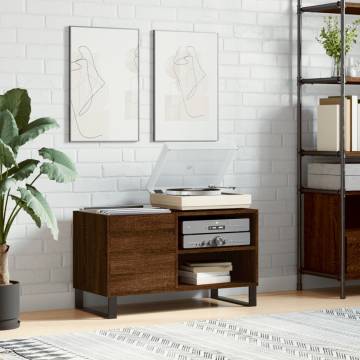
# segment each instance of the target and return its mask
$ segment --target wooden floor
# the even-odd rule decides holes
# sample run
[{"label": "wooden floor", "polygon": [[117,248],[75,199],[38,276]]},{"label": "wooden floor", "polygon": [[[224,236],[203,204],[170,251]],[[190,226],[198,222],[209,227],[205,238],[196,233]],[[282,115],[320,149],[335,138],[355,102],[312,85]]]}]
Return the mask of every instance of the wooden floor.
[{"label": "wooden floor", "polygon": [[0,332],[0,339],[20,338],[50,334],[59,334],[63,333],[130,326],[150,325],[164,323],[178,322],[193,319],[232,318],[241,316],[311,310],[326,308],[347,307],[360,307],[360,288],[350,288],[346,300],[339,300],[337,289],[310,290],[299,292],[288,292],[261,294],[258,297],[258,306],[249,308],[209,299],[185,300],[119,306],[118,319],[108,320],[74,309],[23,313],[21,317],[22,322],[19,329]]}]

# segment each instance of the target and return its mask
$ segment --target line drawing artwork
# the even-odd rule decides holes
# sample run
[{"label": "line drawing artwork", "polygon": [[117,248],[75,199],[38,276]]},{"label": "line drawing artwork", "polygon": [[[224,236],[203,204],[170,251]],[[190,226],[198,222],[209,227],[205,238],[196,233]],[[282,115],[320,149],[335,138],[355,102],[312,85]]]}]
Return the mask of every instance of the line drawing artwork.
[{"label": "line drawing artwork", "polygon": [[130,80],[129,87],[126,92],[125,95],[124,114],[124,118],[130,120],[136,118],[137,114],[137,109],[138,99],[137,95],[138,79],[139,54],[139,48],[133,48],[128,51],[127,55],[126,68],[128,69],[129,73],[134,74]]},{"label": "line drawing artwork", "polygon": [[161,30],[154,30],[154,58],[153,68],[154,88],[153,101],[154,107],[153,111],[154,121],[154,141],[218,141],[218,37],[217,33]]},{"label": "line drawing artwork", "polygon": [[198,93],[200,84],[203,82],[207,75],[200,63],[200,59],[194,46],[189,45],[187,46],[182,46],[178,48],[174,57],[173,60],[172,66],[176,81],[177,87],[180,93],[185,112],[190,118],[200,118],[204,116],[204,113],[196,113],[191,110],[188,102],[193,99]]},{"label": "line drawing artwork", "polygon": [[139,49],[137,48],[133,48],[135,49],[130,49],[128,53],[128,59],[127,66],[130,72],[136,73],[137,75],[138,71],[139,53]]},{"label": "line drawing artwork", "polygon": [[69,61],[70,89],[69,109],[70,115],[70,141],[79,142],[103,142],[126,141],[138,141],[139,135],[139,31],[135,29],[127,29],[94,27],[83,27],[75,26],[70,28],[70,57]]},{"label": "line drawing artwork", "polygon": [[[77,49],[79,56],[71,62],[71,72],[78,75],[77,77],[78,81],[74,84],[72,84],[72,93],[71,106],[77,128],[81,136],[88,139],[93,139],[101,137],[102,133],[95,135],[87,135],[86,131],[80,123],[81,118],[91,110],[94,99],[105,86],[106,83],[100,74],[95,62],[94,56],[90,48],[85,45],[80,45]],[[73,100],[73,95],[78,99],[76,105]]]}]

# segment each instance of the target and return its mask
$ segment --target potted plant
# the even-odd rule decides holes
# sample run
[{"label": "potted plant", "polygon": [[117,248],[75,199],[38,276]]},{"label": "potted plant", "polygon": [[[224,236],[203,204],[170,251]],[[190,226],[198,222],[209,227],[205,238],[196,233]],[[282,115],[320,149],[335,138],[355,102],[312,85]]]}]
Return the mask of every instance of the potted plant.
[{"label": "potted plant", "polygon": [[9,232],[19,211],[24,211],[29,215],[38,227],[45,223],[51,231],[53,237],[57,240],[58,234],[57,221],[44,196],[36,187],[36,181],[41,175],[45,175],[51,180],[62,182],[74,181],[76,174],[76,170],[72,161],[63,153],[57,150],[48,148],[42,148],[38,151],[39,159],[28,159],[17,162],[17,158],[21,151],[21,146],[34,139],[46,131],[58,127],[57,122],[51,118],[45,117],[30,122],[31,101],[26,90],[22,89],[13,89],[0,96],[0,330],[11,329],[19,326],[19,283],[15,281],[10,281],[8,266],[8,259],[9,249],[8,240]]},{"label": "potted plant", "polygon": [[[332,76],[340,76],[341,48],[341,32],[339,24],[338,18],[330,16],[324,19],[324,25],[321,29],[320,34],[318,38],[316,38],[319,43],[324,47],[326,54],[332,58],[333,62]],[[353,44],[355,44],[357,40],[358,34],[358,27],[360,24],[360,19],[359,19],[345,26],[345,56],[351,51]]]}]

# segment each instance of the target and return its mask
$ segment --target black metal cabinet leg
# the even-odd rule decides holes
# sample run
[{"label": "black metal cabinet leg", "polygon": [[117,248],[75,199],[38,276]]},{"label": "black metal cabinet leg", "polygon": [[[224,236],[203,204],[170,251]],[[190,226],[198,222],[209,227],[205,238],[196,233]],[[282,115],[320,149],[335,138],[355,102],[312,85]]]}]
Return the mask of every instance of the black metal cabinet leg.
[{"label": "black metal cabinet leg", "polygon": [[252,307],[257,305],[257,287],[256,285],[253,285],[249,286],[249,302],[248,306]]},{"label": "black metal cabinet leg", "polygon": [[346,286],[345,279],[342,279],[340,282],[340,299],[346,299]]},{"label": "black metal cabinet leg", "polygon": [[111,297],[109,297],[107,298],[108,304],[108,310],[107,317],[108,319],[112,319],[117,318],[117,297],[115,296]]},{"label": "black metal cabinet leg", "polygon": [[106,310],[104,311],[89,307],[84,305],[84,291],[83,291],[79,289],[75,289],[75,308],[78,309],[83,310],[108,319],[113,319],[117,318],[117,298],[116,296],[106,297]]},{"label": "black metal cabinet leg", "polygon": [[297,278],[297,291],[302,291],[303,289],[303,285],[302,274],[300,273],[298,273]]},{"label": "black metal cabinet leg", "polygon": [[239,305],[251,307],[256,306],[257,302],[257,289],[256,285],[251,285],[247,288],[249,288],[248,301],[242,301],[226,297],[220,296],[219,297],[218,290],[220,289],[211,289],[211,290],[210,294],[211,298],[222,301],[232,303]]},{"label": "black metal cabinet leg", "polygon": [[78,309],[83,309],[84,305],[84,295],[83,291],[79,289],[75,289],[75,308]]}]

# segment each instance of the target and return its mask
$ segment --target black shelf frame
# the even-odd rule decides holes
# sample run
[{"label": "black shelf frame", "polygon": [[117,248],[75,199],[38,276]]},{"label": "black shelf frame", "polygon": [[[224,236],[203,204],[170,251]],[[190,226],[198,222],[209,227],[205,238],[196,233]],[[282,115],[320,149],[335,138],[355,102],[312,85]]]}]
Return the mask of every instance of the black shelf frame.
[{"label": "black shelf frame", "polygon": [[[324,78],[301,78],[300,80],[301,84],[309,84],[313,85],[317,84],[321,85],[322,84],[328,84],[341,85],[341,77],[328,77]],[[359,85],[360,83],[360,78],[358,77],[352,77],[348,76],[346,77],[345,78],[345,84],[348,85]]]},{"label": "black shelf frame", "polygon": [[300,193],[315,193],[332,194],[340,194],[340,189],[337,190],[337,189],[332,190],[328,189],[310,188],[306,187],[302,187],[300,191],[302,192]]},{"label": "black shelf frame", "polygon": [[[339,279],[340,283],[340,298],[344,299],[346,295],[345,256],[345,199],[346,195],[345,184],[345,166],[347,159],[347,155],[345,149],[345,123],[344,119],[345,89],[346,84],[357,84],[358,82],[345,76],[345,22],[346,8],[358,10],[354,4],[348,3],[344,0],[326,4],[312,6],[302,7],[302,1],[298,0],[297,3],[297,174],[297,226],[298,230],[297,239],[298,254],[297,277],[297,290],[303,290],[303,259],[304,255],[303,246],[303,238],[304,234],[303,223],[303,195],[307,192],[320,192],[336,194],[340,195],[340,219],[341,223],[340,230],[340,267],[339,271],[340,275]],[[303,85],[308,85],[322,84],[334,84],[340,86],[340,122],[339,126],[340,142],[339,151],[329,152],[304,150],[302,144],[302,91]],[[341,61],[340,76],[324,78],[302,78],[302,18],[304,13],[328,13],[339,14],[340,18],[341,40]],[[310,189],[303,186],[303,177],[302,179],[303,168],[302,164],[304,156],[314,156],[333,157],[337,159],[340,164],[340,190],[330,190]],[[351,9],[348,14],[354,12]]]},{"label": "black shelf frame", "polygon": [[342,1],[336,1],[338,2],[333,2],[329,3],[321,4],[310,6],[306,6],[301,8],[301,11],[305,13],[310,13],[341,14],[343,9],[345,10],[345,14],[352,15],[359,15],[360,13],[360,4],[358,3],[345,1],[345,4],[341,4],[344,2]]},{"label": "black shelf frame", "polygon": [[329,77],[327,78],[301,78],[300,81],[301,84],[341,84],[341,79],[338,77]]},{"label": "black shelf frame", "polygon": [[300,155],[305,156],[325,157],[340,157],[340,152],[336,151],[324,151],[310,150],[306,150],[302,149],[304,150],[300,150]]},{"label": "black shelf frame", "polygon": [[311,6],[302,7],[301,10],[302,12],[317,13],[332,13],[332,12],[334,8],[338,8],[340,13],[341,8],[340,5],[340,1],[336,2]]},{"label": "black shelf frame", "polygon": [[[305,157],[325,157],[335,159],[337,162],[341,157],[341,152],[339,151],[326,151],[308,150],[302,149],[299,154],[300,156]],[[346,152],[345,150],[345,163],[360,163],[360,152]]]}]

